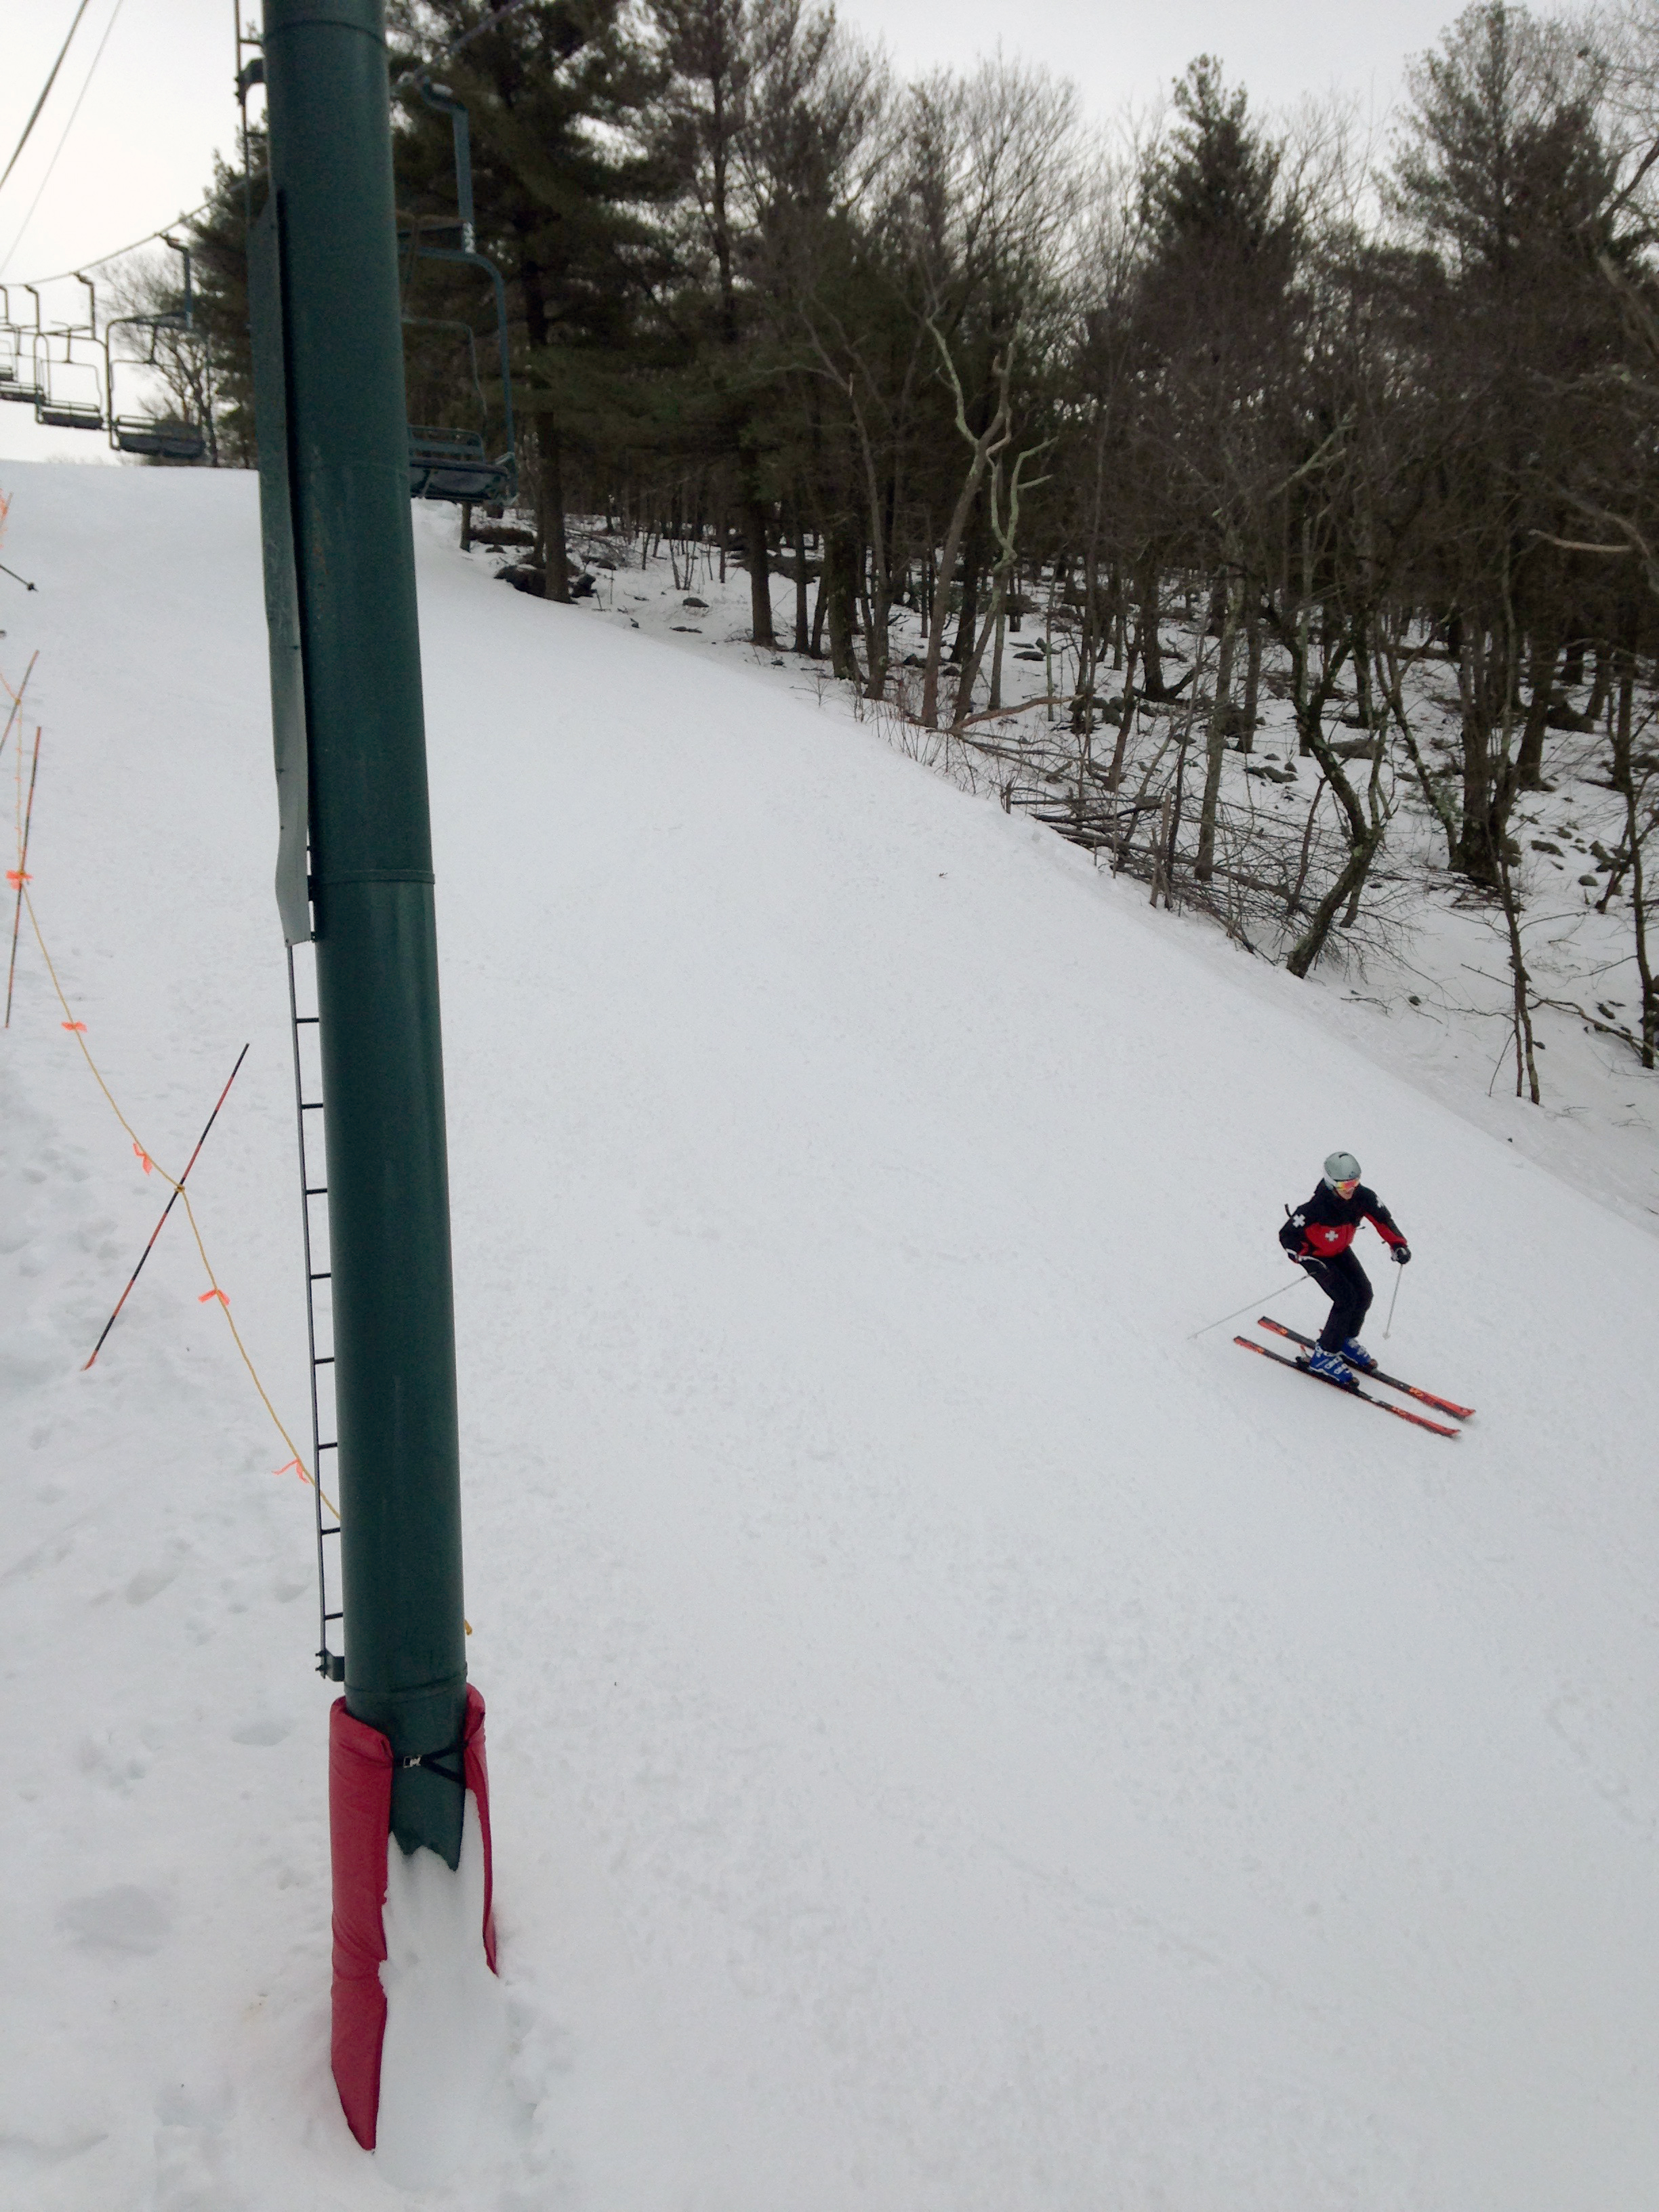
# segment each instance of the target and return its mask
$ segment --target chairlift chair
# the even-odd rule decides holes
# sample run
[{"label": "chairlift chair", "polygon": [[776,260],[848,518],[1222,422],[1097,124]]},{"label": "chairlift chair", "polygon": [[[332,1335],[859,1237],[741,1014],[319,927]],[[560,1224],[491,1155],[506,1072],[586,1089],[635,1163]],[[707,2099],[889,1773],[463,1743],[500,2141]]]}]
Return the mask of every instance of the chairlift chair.
[{"label": "chairlift chair", "polygon": [[[115,451],[137,457],[185,463],[201,460],[208,447],[204,428],[180,416],[118,413],[117,404],[117,368],[138,368],[155,366],[157,340],[162,331],[194,331],[191,256],[188,250],[167,237],[163,240],[184,262],[184,291],[181,307],[158,314],[118,317],[106,322],[104,340],[110,443]],[[114,331],[124,328],[149,333],[143,355],[119,356],[114,347]]]},{"label": "chairlift chair", "polygon": [[409,313],[408,301],[418,259],[447,261],[481,270],[490,281],[495,310],[495,337],[501,377],[505,449],[492,459],[483,431],[411,424],[409,428],[409,469],[410,497],[453,501],[509,501],[517,495],[517,467],[512,402],[509,334],[504,285],[498,269],[476,251],[467,116],[465,106],[422,72],[410,80],[425,104],[452,119],[459,219],[433,228],[459,233],[458,247],[441,247],[423,241],[423,226],[417,223],[400,237],[400,261],[404,262],[404,324],[412,327],[447,327],[465,330],[470,351],[471,379],[482,419],[488,412],[477,370],[476,334],[470,325],[441,325]]},{"label": "chairlift chair", "polygon": [[115,450],[128,455],[185,463],[200,460],[207,450],[205,434],[201,427],[179,416],[129,416],[111,418],[111,442]]},{"label": "chairlift chair", "polygon": [[15,398],[22,397],[19,387],[24,380],[21,375],[25,333],[21,326],[14,323],[10,313],[9,288],[0,284],[0,301],[3,301],[3,308],[0,310],[0,398]]},{"label": "chairlift chair", "polygon": [[[35,420],[49,427],[101,432],[106,426],[106,415],[99,384],[99,369],[94,362],[76,356],[75,344],[81,333],[68,331],[43,334],[46,343],[35,356]],[[94,398],[77,397],[73,386],[90,378]],[[64,344],[62,357],[53,361],[51,341],[59,337]]]},{"label": "chairlift chair", "polygon": [[465,348],[469,381],[475,397],[479,429],[410,425],[410,496],[458,501],[489,501],[501,497],[501,464],[489,459],[483,434],[489,411],[477,364],[476,335],[470,325],[453,320],[416,317],[404,313],[404,328],[452,332]]},{"label": "chairlift chair", "polygon": [[0,285],[0,298],[4,300],[3,319],[0,319],[0,399],[35,406],[39,394],[33,366],[33,331],[10,315],[9,288]]},{"label": "chairlift chair", "polygon": [[[50,427],[102,432],[106,417],[98,361],[85,357],[88,347],[97,351],[95,289],[91,280],[77,273],[76,280],[87,287],[89,296],[89,319],[88,326],[65,325],[42,330],[39,328],[39,301],[36,295],[37,326],[33,346],[36,422]],[[54,358],[54,344],[62,344],[61,357]],[[87,391],[89,378],[92,398],[78,396]],[[82,355],[77,358],[76,343],[81,344]]]}]

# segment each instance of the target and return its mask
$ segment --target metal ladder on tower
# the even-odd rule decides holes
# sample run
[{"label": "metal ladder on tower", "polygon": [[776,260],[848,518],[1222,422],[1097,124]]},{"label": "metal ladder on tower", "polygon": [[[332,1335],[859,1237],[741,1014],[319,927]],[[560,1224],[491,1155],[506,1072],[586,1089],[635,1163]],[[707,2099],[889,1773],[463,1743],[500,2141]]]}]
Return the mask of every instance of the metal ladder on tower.
[{"label": "metal ladder on tower", "polygon": [[[335,1359],[331,1288],[326,1318],[328,1350],[319,1352],[318,1285],[331,1283],[331,1265],[318,1269],[319,1242],[313,1225],[313,1204],[322,1201],[322,1242],[328,1246],[325,1169],[313,1180],[308,1130],[320,1127],[307,1119],[323,1111],[321,1057],[318,1037],[313,951],[311,963],[310,1012],[301,1013],[295,946],[289,944],[287,953],[294,1061],[298,1155],[302,1196],[302,1231],[306,1284],[319,1625],[317,1669],[328,1681],[343,1681],[345,1670],[344,1656],[329,1649],[329,1627],[343,1620],[343,1607],[330,1609],[329,1540],[340,1537],[338,1516],[325,1524],[322,1454],[333,1453],[337,1471],[337,1410],[333,1386]],[[325,1399],[336,1437],[324,1442],[321,1433]],[[339,1580],[338,1553],[336,1549],[332,1579]]]}]

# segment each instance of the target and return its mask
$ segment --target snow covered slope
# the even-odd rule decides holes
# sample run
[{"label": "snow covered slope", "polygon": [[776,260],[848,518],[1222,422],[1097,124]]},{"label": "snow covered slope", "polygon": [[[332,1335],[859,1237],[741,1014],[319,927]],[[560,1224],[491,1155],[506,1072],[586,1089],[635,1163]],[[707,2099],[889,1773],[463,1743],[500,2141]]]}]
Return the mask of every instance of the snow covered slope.
[{"label": "snow covered slope", "polygon": [[[1376,1066],[1321,1022],[1321,996],[1155,915],[1047,833],[969,799],[764,680],[490,584],[419,517],[456,1224],[472,1672],[489,1702],[499,1924],[515,2046],[471,2179],[426,2201],[471,2212],[1638,2212],[1659,2193],[1654,1488],[1656,1242]],[[0,2203],[21,2212],[343,2212],[398,2201],[346,2134],[326,2072],[325,1689],[311,1673],[310,1510],[175,1223],[91,1374],[78,1371],[161,1205],[82,1062],[27,939],[0,1069],[4,1180],[8,1763]],[[193,1182],[204,1239],[283,1419],[303,1419],[303,1328],[252,479],[16,466],[8,555],[41,589],[6,598],[0,661],[46,726],[30,867],[42,929],[89,1043],[144,1144],[176,1170],[245,1039],[253,1048]],[[1481,1408],[1455,1443],[1422,1435],[1191,1331],[1275,1278],[1279,1219],[1334,1145],[1354,1150],[1413,1238],[1389,1364]],[[1317,1310],[1301,1287],[1263,1305],[1304,1327]]]}]

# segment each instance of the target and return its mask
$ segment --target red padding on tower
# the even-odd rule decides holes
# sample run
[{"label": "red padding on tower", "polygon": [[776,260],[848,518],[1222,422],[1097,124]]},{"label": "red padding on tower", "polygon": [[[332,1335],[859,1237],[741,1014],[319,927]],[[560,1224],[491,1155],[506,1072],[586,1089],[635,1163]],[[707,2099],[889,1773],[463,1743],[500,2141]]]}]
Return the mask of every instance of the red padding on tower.
[{"label": "red padding on tower", "polygon": [[368,2150],[374,2148],[386,2002],[379,1968],[386,1955],[383,1924],[389,1838],[392,1757],[387,1737],[348,1714],[343,1697],[331,1710],[329,1803],[332,1884],[332,2069],[347,2123],[358,2142]]},{"label": "red padding on tower", "polygon": [[[374,2148],[386,2003],[380,1968],[386,1956],[383,1918],[387,1878],[392,1754],[386,1735],[349,1715],[341,1698],[331,1710],[329,1796],[333,1907],[332,2069],[348,2124],[360,2145]],[[465,1784],[477,1801],[483,1859],[483,1945],[492,1972],[497,1969],[493,1914],[493,1864],[483,1697],[469,1684],[463,1735]]]},{"label": "red padding on tower", "polygon": [[483,1944],[491,1972],[497,1972],[495,1936],[493,1918],[493,1861],[485,1741],[485,1705],[480,1692],[469,1683],[464,1736],[465,1747],[465,1769],[467,1787],[477,1801],[483,1860]]}]

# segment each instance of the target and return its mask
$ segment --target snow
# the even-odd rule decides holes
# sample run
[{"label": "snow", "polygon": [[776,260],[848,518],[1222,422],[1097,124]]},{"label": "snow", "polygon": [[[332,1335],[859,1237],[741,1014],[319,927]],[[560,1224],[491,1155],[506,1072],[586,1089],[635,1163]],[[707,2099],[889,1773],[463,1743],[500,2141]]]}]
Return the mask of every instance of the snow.
[{"label": "snow", "polygon": [[[1485,1097],[1441,1055],[1423,1065],[1341,980],[1301,986],[1103,877],[1045,830],[960,793],[752,655],[513,594],[418,515],[450,1115],[472,1674],[489,1702],[497,1923],[509,2053],[460,2176],[422,2199],[456,2212],[967,2212],[1103,2205],[1182,2212],[1638,2212],[1659,2174],[1655,1925],[1656,1247],[1642,1134]],[[315,1677],[310,1512],[174,1218],[94,1370],[80,1370],[162,1203],[88,1077],[27,938],[0,1068],[9,1707],[0,2204],[40,2212],[359,2212],[402,2195],[347,2134],[327,2074],[326,1687]],[[9,467],[7,558],[41,586],[5,599],[0,658],[45,726],[30,867],[40,925],[88,1044],[146,1146],[171,1168],[186,1154],[244,1040],[253,1048],[191,1182],[204,1237],[267,1388],[296,1434],[306,1392],[299,1233],[253,481],[229,474]],[[1386,1364],[1481,1409],[1455,1443],[1382,1419],[1195,1330],[1273,1276],[1276,1225],[1334,1146],[1353,1150],[1413,1242]],[[1305,1328],[1316,1304],[1299,1288],[1263,1308]]]},{"label": "snow", "polygon": [[508,2028],[502,1986],[486,1964],[481,1938],[485,1888],[483,1847],[477,1801],[467,1796],[459,1867],[453,1872],[429,1849],[390,1850],[383,1926],[388,1954],[380,1971],[387,2003],[374,2158],[378,2172],[397,2186],[415,2191],[447,2180],[463,2167],[508,2057]]},{"label": "snow", "polygon": [[[1383,781],[1395,811],[1384,856],[1372,874],[1358,932],[1338,936],[1319,972],[1319,1018],[1369,1056],[1650,1230],[1659,1220],[1659,1112],[1628,1045],[1589,1020],[1632,1028],[1639,996],[1626,900],[1597,912],[1607,878],[1595,854],[1623,843],[1624,802],[1605,783],[1606,737],[1550,737],[1547,792],[1523,793],[1513,816],[1544,1111],[1516,1107],[1508,948],[1497,903],[1447,870],[1444,833],[1398,762]],[[685,545],[642,574],[626,564],[597,575],[599,617],[673,641],[677,650],[727,664],[738,655],[818,704],[842,691],[817,665],[748,647],[749,583],[741,569],[720,576],[714,547]],[[1009,638],[1003,673],[1008,714],[988,727],[994,745],[1022,741],[1033,764],[1014,780],[1055,808],[1077,785],[1076,745],[1065,719],[1021,711],[1052,690],[1065,694],[1077,674],[1076,617],[1062,609]],[[1291,706],[1271,650],[1253,753],[1224,756],[1222,854],[1229,820],[1255,836],[1273,825],[1290,840],[1287,882],[1301,842],[1313,771],[1298,756]],[[1402,678],[1415,726],[1431,758],[1461,752],[1459,700],[1443,659],[1420,658]],[[901,750],[924,756],[964,787],[993,792],[1007,767],[902,726],[890,714],[853,702]],[[1201,595],[1182,617],[1179,591],[1166,591],[1163,629],[1172,678],[1184,662],[1200,658],[1200,688],[1212,678],[1216,645],[1206,636]],[[1139,789],[1141,766],[1172,726],[1166,709],[1138,732],[1126,787]],[[916,613],[899,608],[890,630],[893,659],[918,658],[926,641]],[[622,555],[623,542],[592,529],[574,533],[576,545],[604,560]],[[774,587],[780,638],[793,634],[793,585]],[[1019,651],[1042,652],[1046,641],[1054,668],[1021,663]],[[1223,951],[1224,973],[1240,988],[1239,963]],[[1059,769],[1059,789],[1035,772],[1049,763]],[[1252,866],[1274,872],[1258,842]],[[1094,736],[1097,766],[1112,733]],[[1638,720],[1638,757],[1649,730]]]}]

